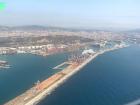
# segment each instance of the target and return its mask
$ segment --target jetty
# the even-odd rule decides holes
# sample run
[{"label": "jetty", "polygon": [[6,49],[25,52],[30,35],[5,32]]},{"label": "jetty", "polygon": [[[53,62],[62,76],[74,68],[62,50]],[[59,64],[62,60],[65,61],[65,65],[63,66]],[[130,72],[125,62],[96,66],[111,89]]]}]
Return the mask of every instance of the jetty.
[{"label": "jetty", "polygon": [[64,69],[63,66],[67,65],[71,65],[73,63],[69,62],[64,62],[60,64],[53,68],[55,70],[60,69]]}]

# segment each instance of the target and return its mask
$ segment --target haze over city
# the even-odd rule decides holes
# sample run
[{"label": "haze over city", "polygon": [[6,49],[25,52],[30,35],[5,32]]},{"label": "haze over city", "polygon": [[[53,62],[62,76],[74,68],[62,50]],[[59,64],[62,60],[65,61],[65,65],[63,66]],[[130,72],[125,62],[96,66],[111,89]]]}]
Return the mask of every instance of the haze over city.
[{"label": "haze over city", "polygon": [[12,26],[33,25],[54,26],[61,27],[65,27],[86,28],[103,28],[108,29],[106,28],[119,29],[136,29],[140,27],[140,23],[138,22],[140,18],[140,13],[139,15],[140,8],[139,3],[140,5],[140,0],[41,0],[37,1],[33,0],[5,0],[1,0],[0,2],[4,2],[6,4],[6,8],[2,11],[0,11],[0,25]]},{"label": "haze over city", "polygon": [[140,0],[0,0],[0,105],[140,105],[140,20]]}]

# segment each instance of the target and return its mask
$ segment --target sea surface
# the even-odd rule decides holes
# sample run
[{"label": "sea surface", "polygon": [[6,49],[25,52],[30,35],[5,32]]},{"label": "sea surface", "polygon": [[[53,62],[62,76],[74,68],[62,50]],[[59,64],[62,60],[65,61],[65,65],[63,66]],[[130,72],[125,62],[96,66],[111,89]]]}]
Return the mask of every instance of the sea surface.
[{"label": "sea surface", "polygon": [[2,55],[0,56],[0,60],[6,60],[10,64],[11,68],[7,69],[0,69],[0,105],[2,105],[6,102],[10,100],[24,92],[28,89],[30,88],[39,80],[41,81],[49,77],[60,70],[53,70],[52,68],[62,63],[67,60],[68,56],[68,53],[64,53],[62,54],[58,54],[52,55],[45,57],[29,54],[25,54],[7,55],[6,56]]},{"label": "sea surface", "polygon": [[73,76],[62,85],[60,86],[47,97],[40,102],[39,105],[125,105],[132,101],[139,100],[140,98],[140,46],[136,45],[134,45],[127,48],[125,48],[109,52],[107,52],[99,56],[88,64],[83,69]]}]

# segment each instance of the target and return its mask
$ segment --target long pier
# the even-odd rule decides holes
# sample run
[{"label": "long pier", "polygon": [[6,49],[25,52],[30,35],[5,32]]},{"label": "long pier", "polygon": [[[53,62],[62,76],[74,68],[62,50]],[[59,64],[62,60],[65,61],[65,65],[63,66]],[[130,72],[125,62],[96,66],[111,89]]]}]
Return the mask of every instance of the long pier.
[{"label": "long pier", "polygon": [[79,65],[77,65],[77,66],[73,68],[74,67],[70,67],[68,68],[63,70],[62,73],[63,71],[65,75],[49,87],[42,92],[42,93],[38,95],[27,103],[24,105],[36,105],[38,103],[47,96],[59,86],[62,84],[68,79],[79,71],[91,61],[99,55],[104,53],[105,52],[113,50],[116,50],[114,49],[108,49],[110,50],[102,51],[100,52],[95,54]]},{"label": "long pier", "polygon": [[[89,57],[88,59],[83,62],[79,64],[72,64],[67,67],[63,70],[55,74],[49,78],[45,80],[38,85],[30,89],[26,92],[12,100],[5,104],[6,105],[35,105],[48,95],[53,91],[60,85],[62,84],[68,79],[72,76],[79,71],[91,61],[99,55],[100,55],[108,51],[113,51],[111,50],[120,49],[118,48],[111,48],[113,49],[109,49],[102,51],[101,51]],[[57,67],[61,67],[64,63],[65,65],[65,62],[55,67],[55,68]]]}]

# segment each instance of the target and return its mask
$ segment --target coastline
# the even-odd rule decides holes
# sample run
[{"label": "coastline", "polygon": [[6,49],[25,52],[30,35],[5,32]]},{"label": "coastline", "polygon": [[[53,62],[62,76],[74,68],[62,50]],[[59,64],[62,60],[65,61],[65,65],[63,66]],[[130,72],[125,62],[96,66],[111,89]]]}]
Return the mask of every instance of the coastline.
[{"label": "coastline", "polygon": [[61,85],[72,76],[82,69],[85,66],[91,61],[97,57],[97,56],[109,51],[111,51],[122,48],[126,47],[128,46],[125,46],[121,47],[115,47],[98,52],[88,58],[83,62],[78,65],[78,67],[76,64],[76,68],[74,65],[74,69],[72,64],[71,66],[64,69],[62,71],[55,74],[49,78],[43,81],[44,83],[45,81],[45,85],[48,85],[44,87],[46,88],[42,88],[44,89],[36,93],[33,93],[33,92],[36,88],[36,86],[35,86],[28,90],[24,93],[11,100],[5,104],[3,105],[35,105],[40,102],[40,101],[48,96],[53,91],[58,87]]},{"label": "coastline", "polygon": [[[122,48],[124,48],[124,47],[120,47],[118,48],[113,48],[102,51],[99,52],[95,54],[89,58],[80,65],[77,67],[72,71],[68,74],[63,77],[59,80],[57,81],[49,87],[46,89],[41,93],[35,97],[25,104],[26,105],[34,105],[38,104],[41,100],[45,98],[50,94],[51,94],[51,92],[55,90],[55,89],[61,85],[66,81],[72,76],[82,69],[84,67],[98,56],[105,53],[106,52],[112,51],[115,50]],[[126,47],[128,46],[124,46]]]}]

